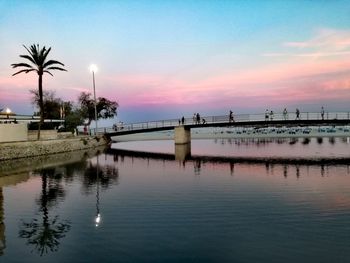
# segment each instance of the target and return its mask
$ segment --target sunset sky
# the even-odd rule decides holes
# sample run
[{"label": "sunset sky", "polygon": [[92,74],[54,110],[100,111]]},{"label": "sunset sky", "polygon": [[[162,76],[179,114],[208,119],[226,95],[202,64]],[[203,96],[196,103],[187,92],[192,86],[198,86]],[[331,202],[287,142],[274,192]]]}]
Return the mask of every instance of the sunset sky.
[{"label": "sunset sky", "polygon": [[23,61],[18,55],[27,53],[22,45],[38,44],[53,47],[49,57],[65,63],[68,72],[53,71],[54,77],[44,75],[44,90],[56,90],[56,95],[65,100],[75,101],[82,90],[92,92],[92,76],[88,69],[92,62],[99,67],[96,77],[97,96],[103,96],[119,102],[119,119],[125,122],[192,116],[195,111],[205,115],[227,114],[231,108],[236,114],[264,112],[266,108],[279,112],[286,106],[292,112],[297,106],[303,111],[319,111],[322,105],[329,111],[350,111],[350,1],[304,1],[300,0],[214,1],[196,0],[150,1],[85,1],[81,0],[71,1],[30,1],[0,0],[0,108],[9,107],[17,113],[32,114],[35,109],[31,104],[29,89],[37,89],[37,75],[31,73],[11,76],[15,71],[9,64]]}]

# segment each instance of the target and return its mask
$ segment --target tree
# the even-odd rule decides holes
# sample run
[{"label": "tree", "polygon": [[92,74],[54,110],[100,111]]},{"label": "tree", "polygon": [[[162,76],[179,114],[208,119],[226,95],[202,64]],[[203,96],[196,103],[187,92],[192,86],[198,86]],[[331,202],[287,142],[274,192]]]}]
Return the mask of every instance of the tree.
[{"label": "tree", "polygon": [[[63,104],[63,101],[55,96],[55,92],[53,91],[47,90],[49,91],[43,91],[43,113],[44,119],[60,119],[60,111]],[[32,99],[31,103],[36,106],[39,106],[40,102],[40,98],[38,90],[33,90],[33,89],[29,91],[32,95]]]},{"label": "tree", "polygon": [[[102,119],[112,118],[117,115],[117,113],[118,103],[114,101],[111,101],[103,97],[99,97],[96,103],[97,119],[103,118]],[[79,97],[78,100],[80,107],[82,117],[88,121],[85,125],[90,125],[91,121],[95,120],[95,116],[94,99],[91,98],[91,94],[90,93],[82,92]]]},{"label": "tree", "polygon": [[43,95],[42,82],[43,74],[46,73],[50,74],[52,76],[51,70],[67,71],[67,70],[59,66],[64,66],[64,64],[58,61],[54,60],[47,60],[47,57],[51,50],[51,47],[46,49],[45,45],[41,50],[39,44],[32,44],[29,49],[24,45],[23,45],[29,54],[30,55],[20,55],[21,58],[28,60],[31,64],[25,63],[19,63],[11,64],[12,68],[25,68],[11,75],[14,76],[21,73],[28,73],[33,71],[38,74],[38,88],[39,100],[40,120],[38,130],[38,141],[40,138],[40,128],[44,121],[44,110]]},{"label": "tree", "polygon": [[[74,107],[73,102],[69,101],[64,101],[60,98],[57,98],[55,92],[50,90],[48,91],[43,91],[44,117],[46,119],[64,119],[64,123],[65,131],[69,131],[73,132],[75,128],[79,125],[83,124],[84,120],[82,116],[81,117],[81,112],[79,108]],[[30,90],[30,93],[33,95],[32,100],[32,105],[39,105],[39,94],[37,90]],[[52,125],[48,127],[52,128]],[[35,127],[37,126],[32,126]]]}]

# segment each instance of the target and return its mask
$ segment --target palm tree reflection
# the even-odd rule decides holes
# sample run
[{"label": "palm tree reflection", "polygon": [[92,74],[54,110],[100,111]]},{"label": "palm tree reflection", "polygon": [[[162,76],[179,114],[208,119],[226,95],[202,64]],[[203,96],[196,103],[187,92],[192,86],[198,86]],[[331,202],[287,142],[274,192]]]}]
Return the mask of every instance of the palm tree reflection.
[{"label": "palm tree reflection", "polygon": [[34,246],[33,251],[37,252],[41,256],[46,253],[57,251],[60,243],[60,239],[64,237],[66,233],[70,230],[70,222],[66,220],[60,221],[58,214],[51,219],[49,215],[49,208],[57,204],[58,198],[64,198],[65,192],[61,184],[62,174],[58,173],[53,167],[52,169],[44,169],[39,172],[42,179],[42,190],[39,198],[36,203],[40,206],[39,212],[43,214],[41,220],[34,218],[30,223],[23,221],[20,226],[19,237],[27,239],[27,244]]}]

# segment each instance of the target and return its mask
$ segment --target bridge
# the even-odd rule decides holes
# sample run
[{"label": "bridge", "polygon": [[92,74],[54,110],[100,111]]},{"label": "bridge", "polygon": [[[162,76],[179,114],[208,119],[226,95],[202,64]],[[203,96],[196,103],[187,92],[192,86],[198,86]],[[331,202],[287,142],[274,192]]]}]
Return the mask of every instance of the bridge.
[{"label": "bridge", "polygon": [[[232,120],[229,115],[213,116],[209,116],[201,117],[199,124],[195,118],[185,118],[184,120],[178,119],[163,120],[125,124],[118,124],[113,127],[99,128],[97,132],[99,133],[103,133],[110,138],[115,136],[169,130],[175,130],[175,144],[183,144],[190,143],[191,139],[191,135],[190,130],[194,128],[217,127],[249,127],[253,128],[272,127],[286,127],[309,126],[343,126],[350,125],[350,112],[325,112],[323,115],[319,112],[301,112],[298,117],[295,113],[282,114],[284,113],[264,114],[244,114],[234,115]],[[91,132],[96,133],[93,128]]]}]

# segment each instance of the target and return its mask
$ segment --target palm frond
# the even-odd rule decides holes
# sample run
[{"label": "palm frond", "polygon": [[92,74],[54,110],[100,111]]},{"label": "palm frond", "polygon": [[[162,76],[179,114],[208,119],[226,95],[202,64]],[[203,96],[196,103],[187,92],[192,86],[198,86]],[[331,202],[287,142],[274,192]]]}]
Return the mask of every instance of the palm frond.
[{"label": "palm frond", "polygon": [[28,73],[32,71],[38,71],[35,69],[23,69],[25,70],[21,70],[13,74],[12,76],[14,76],[23,72]]},{"label": "palm frond", "polygon": [[30,46],[30,50],[29,52],[34,60],[36,65],[40,65],[39,57],[38,52],[39,48],[39,44],[37,44],[37,46],[33,44],[33,45]]},{"label": "palm frond", "polygon": [[33,63],[34,64],[36,64],[34,60],[31,56],[27,55],[20,55],[20,57],[27,59]]},{"label": "palm frond", "polygon": [[44,59],[45,61],[44,56],[45,52],[46,54],[46,48],[44,45],[43,48],[39,50],[38,58],[40,62],[40,65],[43,65],[44,63]]},{"label": "palm frond", "polygon": [[58,64],[62,66],[64,66],[64,64],[58,61],[54,60],[50,60],[46,62],[43,66],[43,68],[45,68],[51,65]]},{"label": "palm frond", "polygon": [[46,70],[55,70],[66,71],[68,70],[58,67],[48,67],[50,68],[46,68]]},{"label": "palm frond", "polygon": [[16,64],[11,64],[12,68],[22,67],[33,68],[33,66],[26,63],[14,63]]},{"label": "palm frond", "polygon": [[51,47],[49,47],[46,51],[46,48],[44,47],[46,52],[43,53],[43,58],[42,56],[43,61],[42,59],[42,64],[44,64],[49,53],[50,53],[51,49]]},{"label": "palm frond", "polygon": [[47,70],[45,70],[42,72],[50,74],[52,77],[53,75],[53,74]]},{"label": "palm frond", "polygon": [[33,45],[29,47],[31,48],[27,48],[24,44],[23,46],[27,51],[30,55],[30,56],[34,62],[35,65],[38,65],[37,57],[35,53],[36,53],[35,50],[35,46]]},{"label": "palm frond", "polygon": [[18,63],[12,64],[10,65],[14,68],[20,67],[24,67],[24,69],[19,71],[14,74],[13,75],[13,76],[23,72],[27,73],[35,70],[38,74],[47,73],[53,76],[49,71],[52,70],[68,71],[67,70],[63,68],[64,64],[56,60],[50,60],[46,61],[47,57],[51,50],[50,46],[47,50],[45,46],[43,46],[40,50],[40,48],[39,44],[33,44],[29,47],[23,45],[29,54],[30,55],[20,55],[21,58],[26,59],[32,63],[34,64],[32,65],[29,63]]}]

